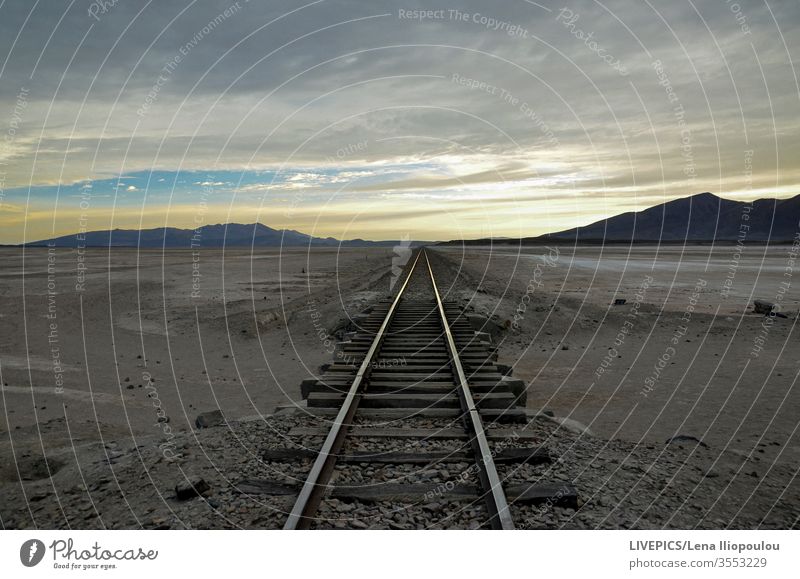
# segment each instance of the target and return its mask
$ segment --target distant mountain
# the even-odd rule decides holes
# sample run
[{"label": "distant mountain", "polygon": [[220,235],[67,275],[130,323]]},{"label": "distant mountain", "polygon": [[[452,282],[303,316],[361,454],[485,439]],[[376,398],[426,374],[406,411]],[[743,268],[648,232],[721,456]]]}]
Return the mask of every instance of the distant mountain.
[{"label": "distant mountain", "polygon": [[584,226],[543,236],[550,239],[586,241],[591,240],[622,241],[709,241],[736,240],[740,233],[749,241],[787,241],[794,237],[800,224],[800,195],[787,199],[760,199],[751,203],[724,199],[710,193],[703,193],[661,204],[639,212],[628,212]]},{"label": "distant mountain", "polygon": [[[172,228],[173,227],[138,230],[119,229],[88,232],[82,235],[74,234],[28,243],[27,246],[86,247],[194,248],[235,247],[285,247],[300,246],[389,247],[402,243],[398,241],[369,241],[358,239],[341,241],[330,237],[323,238],[310,236],[293,230],[277,230],[259,223],[249,224],[238,224],[233,223],[200,226],[197,230]],[[412,245],[418,245],[425,242],[412,242]]]},{"label": "distant mountain", "polygon": [[444,245],[537,245],[558,242],[574,242],[588,244],[611,243],[634,243],[735,242],[742,233],[744,242],[763,242],[782,243],[792,241],[800,228],[800,195],[787,199],[760,199],[751,203],[729,200],[706,192],[668,202],[637,212],[628,212],[584,226],[535,237],[507,239],[500,238],[448,241]]}]

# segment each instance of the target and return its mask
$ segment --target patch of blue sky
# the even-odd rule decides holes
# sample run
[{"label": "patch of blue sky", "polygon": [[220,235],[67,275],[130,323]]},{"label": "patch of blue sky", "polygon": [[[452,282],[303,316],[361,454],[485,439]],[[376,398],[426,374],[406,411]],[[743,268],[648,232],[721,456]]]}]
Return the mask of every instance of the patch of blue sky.
[{"label": "patch of blue sky", "polygon": [[230,202],[230,194],[242,199],[260,197],[264,203],[277,202],[289,197],[301,202],[315,203],[357,198],[365,199],[378,195],[373,192],[364,192],[359,189],[407,177],[422,171],[429,172],[441,169],[434,163],[424,162],[370,165],[339,167],[294,167],[276,170],[215,170],[211,171],[185,170],[175,171],[167,170],[137,171],[114,177],[86,180],[68,184],[35,186],[28,188],[14,188],[6,191],[7,202],[25,203],[27,199],[37,204],[57,203],[62,206],[78,205],[87,195],[91,197],[93,206],[104,205],[130,206],[167,203],[178,204],[196,201],[201,194],[211,202],[217,194],[226,196],[219,201]]}]

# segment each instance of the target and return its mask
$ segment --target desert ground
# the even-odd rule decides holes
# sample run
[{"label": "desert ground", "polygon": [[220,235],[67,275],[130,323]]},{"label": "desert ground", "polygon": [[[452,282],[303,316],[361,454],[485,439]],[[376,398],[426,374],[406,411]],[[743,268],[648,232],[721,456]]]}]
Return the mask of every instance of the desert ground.
[{"label": "desert ground", "polygon": [[[708,246],[533,248],[521,251],[500,246],[493,248],[446,249],[443,253],[460,266],[462,275],[480,290],[461,289],[459,295],[471,296],[477,311],[496,315],[503,324],[516,321],[516,327],[500,336],[502,360],[515,367],[514,375],[529,381],[529,406],[549,409],[585,424],[597,435],[633,441],[661,442],[679,432],[741,453],[759,452],[764,458],[797,464],[800,458],[796,429],[800,400],[797,383],[800,366],[800,330],[797,315],[800,305],[800,283],[786,275],[792,259],[792,247],[747,247],[739,258],[736,246]],[[754,299],[779,303],[786,318],[753,314]],[[627,299],[625,305],[612,305],[617,298]]]},{"label": "desert ground", "polygon": [[[169,250],[4,248],[0,250],[0,405],[0,517],[3,527],[82,527],[151,528],[279,526],[286,504],[260,504],[256,511],[221,487],[248,469],[258,444],[282,445],[282,430],[305,421],[299,383],[318,374],[320,365],[331,361],[336,331],[347,325],[349,317],[389,294],[398,257],[389,249],[242,249],[190,251]],[[658,247],[450,247],[434,248],[445,296],[484,316],[503,363],[528,384],[530,413],[546,413],[554,419],[535,426],[593,467],[559,472],[560,480],[584,480],[589,514],[550,514],[529,527],[791,527],[797,525],[800,395],[796,387],[800,368],[798,318],[800,287],[790,276],[791,247],[676,246]],[[658,515],[648,519],[646,503],[635,517],[617,508],[646,472],[656,477],[641,492],[663,493],[663,488],[678,485],[675,502],[659,506]],[[187,471],[205,471],[213,487],[208,500],[177,504],[170,489]],[[220,408],[229,427],[195,430],[195,416]],[[779,303],[784,317],[769,317],[751,312],[754,298]],[[628,479],[620,478],[621,465],[638,461]],[[692,438],[679,445],[664,443],[676,434]],[[220,522],[208,517],[209,511],[225,513]],[[691,511],[702,502],[703,514]]]}]

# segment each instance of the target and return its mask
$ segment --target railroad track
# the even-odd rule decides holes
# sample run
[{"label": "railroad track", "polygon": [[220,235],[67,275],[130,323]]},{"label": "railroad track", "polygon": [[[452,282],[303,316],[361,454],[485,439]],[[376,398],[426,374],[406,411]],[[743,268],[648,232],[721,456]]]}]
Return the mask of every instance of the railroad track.
[{"label": "railroad track", "polygon": [[[284,529],[313,528],[321,505],[332,498],[345,501],[414,504],[426,501],[460,501],[474,510],[481,504],[482,528],[514,529],[512,504],[525,503],[573,506],[577,497],[574,488],[547,484],[505,484],[497,469],[522,464],[548,464],[553,458],[545,448],[528,444],[533,438],[513,426],[527,422],[524,385],[503,375],[496,364],[496,357],[486,334],[475,331],[459,307],[442,300],[427,252],[418,250],[395,297],[378,303],[342,345],[339,357],[318,380],[303,382],[308,412],[331,420],[327,434],[319,428],[299,429],[302,435],[325,435],[320,450],[268,450],[263,457],[266,461],[298,459],[314,460],[285,523]],[[452,481],[407,482],[402,474],[396,480],[370,479],[381,465],[401,465],[411,471],[460,465],[463,472]],[[357,469],[358,484],[335,484],[332,480],[341,468]],[[432,420],[437,421],[435,428],[424,428]]]}]

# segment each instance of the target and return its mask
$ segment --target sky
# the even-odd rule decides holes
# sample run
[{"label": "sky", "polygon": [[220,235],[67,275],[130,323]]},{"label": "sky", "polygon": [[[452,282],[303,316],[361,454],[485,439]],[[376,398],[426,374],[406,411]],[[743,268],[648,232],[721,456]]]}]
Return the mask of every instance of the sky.
[{"label": "sky", "polygon": [[732,199],[785,198],[800,194],[800,3],[796,0],[625,0],[400,2],[343,0],[291,1],[9,0],[0,6],[0,243],[21,243],[90,229],[184,227],[227,222],[254,223],[344,239],[448,239],[533,236],[589,223],[616,214],[707,191]]}]

